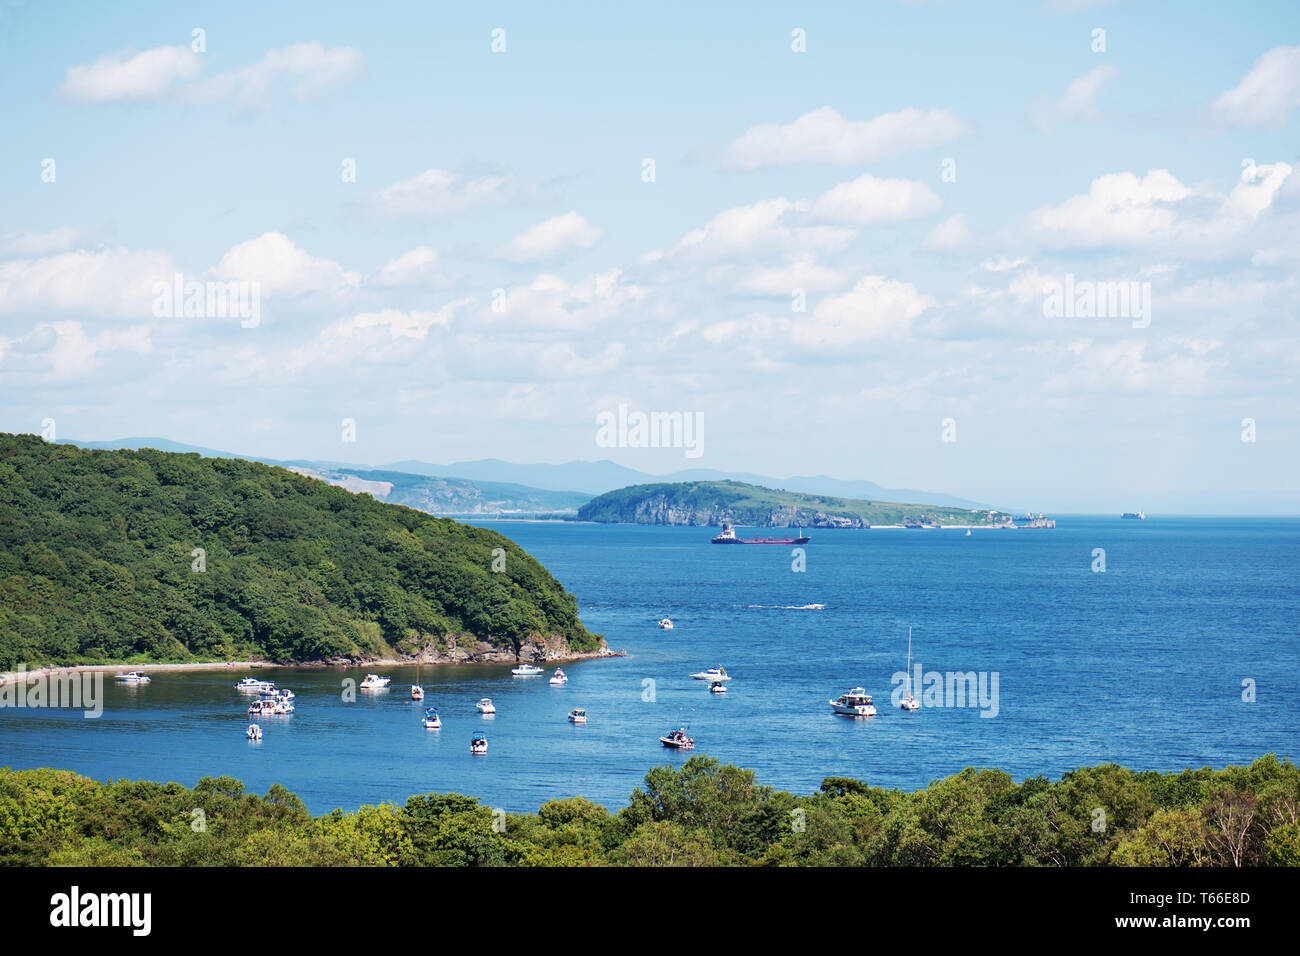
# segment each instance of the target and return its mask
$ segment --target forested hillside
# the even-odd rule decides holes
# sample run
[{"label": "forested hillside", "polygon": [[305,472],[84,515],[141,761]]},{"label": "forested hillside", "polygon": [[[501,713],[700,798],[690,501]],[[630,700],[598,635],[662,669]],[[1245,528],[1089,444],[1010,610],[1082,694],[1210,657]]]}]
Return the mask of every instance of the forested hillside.
[{"label": "forested hillside", "polygon": [[[399,507],[257,462],[154,451],[95,451],[46,443],[36,436],[0,434],[0,667],[130,660],[175,661],[245,657],[306,661],[412,653],[422,646],[446,649],[449,634],[515,649],[534,634],[562,638],[573,651],[596,651],[603,643],[578,621],[576,601],[538,562],[501,534]],[[504,570],[493,572],[493,549],[505,551]]]}]

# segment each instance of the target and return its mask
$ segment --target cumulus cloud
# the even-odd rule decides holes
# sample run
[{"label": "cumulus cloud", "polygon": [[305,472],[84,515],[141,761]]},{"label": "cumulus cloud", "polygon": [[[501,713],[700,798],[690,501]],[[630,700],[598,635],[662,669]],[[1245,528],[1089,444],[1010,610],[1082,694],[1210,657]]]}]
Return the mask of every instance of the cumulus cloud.
[{"label": "cumulus cloud", "polygon": [[312,256],[298,247],[284,233],[268,232],[256,238],[238,244],[225,253],[215,270],[222,278],[261,283],[261,295],[297,295],[313,293],[332,295],[355,289],[361,283],[358,273],[345,271],[339,264],[331,260]]},{"label": "cumulus cloud", "polygon": [[201,66],[200,57],[187,46],[162,46],[139,52],[130,49],[105,55],[92,63],[68,67],[59,93],[73,101],[89,104],[155,100],[167,94],[176,82],[191,79],[199,73]]},{"label": "cumulus cloud", "polygon": [[1028,110],[1028,121],[1033,128],[1041,132],[1049,132],[1064,122],[1072,120],[1091,120],[1097,117],[1096,96],[1105,84],[1120,74],[1118,68],[1110,65],[1101,65],[1071,82],[1060,99],[1053,101],[1046,97],[1038,97],[1030,103]]},{"label": "cumulus cloud", "polygon": [[413,177],[399,181],[377,191],[375,195],[376,205],[382,213],[396,217],[416,217],[433,218],[463,211],[480,205],[501,203],[508,199],[513,190],[513,180],[508,174],[492,174],[470,177],[465,177],[443,169],[431,168]]},{"label": "cumulus cloud", "polygon": [[514,327],[527,327],[552,331],[585,329],[617,316],[646,298],[649,289],[622,281],[622,270],[612,269],[571,283],[555,275],[541,274],[531,283],[511,289],[495,299],[483,315],[491,321],[508,323]]},{"label": "cumulus cloud", "polygon": [[950,251],[960,249],[969,244],[970,236],[967,218],[964,214],[956,214],[946,219],[936,226],[924,238],[922,244],[924,248],[933,251]]},{"label": "cumulus cloud", "polygon": [[[856,235],[856,230],[838,226],[804,225],[810,206],[806,201],[794,202],[785,198],[776,198],[726,210],[716,215],[702,227],[690,231],[669,250],[668,256],[684,256],[702,259],[715,259],[736,255],[752,255],[768,252],[795,254],[842,247]],[[652,261],[663,256],[653,252],[650,257]]]},{"label": "cumulus cloud", "polygon": [[788,257],[784,264],[769,268],[756,266],[743,273],[733,284],[737,292],[766,296],[792,296],[795,290],[802,290],[806,293],[824,292],[841,288],[848,282],[845,272],[816,263],[811,257]]},{"label": "cumulus cloud", "polygon": [[49,309],[87,312],[100,316],[145,318],[152,314],[154,282],[169,281],[177,270],[170,255],[156,252],[137,252],[116,248],[91,251],[68,252],[35,258],[16,259],[0,263],[0,312]]},{"label": "cumulus cloud", "polygon": [[850,121],[828,105],[801,116],[791,123],[754,126],[730,144],[725,156],[728,163],[748,169],[808,162],[821,162],[844,165],[864,162],[949,143],[970,134],[973,130],[971,125],[948,109],[925,110],[910,108],[886,113],[866,121]]},{"label": "cumulus cloud", "polygon": [[1251,126],[1281,126],[1286,120],[1291,110],[1300,105],[1300,45],[1276,47],[1264,53],[1238,84],[1218,97],[1212,107],[1223,121],[1232,125]]},{"label": "cumulus cloud", "polygon": [[73,227],[62,227],[43,233],[26,232],[9,234],[0,238],[0,256],[44,256],[69,250],[80,241],[84,231]]},{"label": "cumulus cloud", "polygon": [[791,339],[796,344],[818,349],[842,347],[875,340],[899,340],[908,336],[913,321],[935,303],[913,285],[876,275],[863,277],[851,290],[822,300],[812,312],[795,320],[791,330]]},{"label": "cumulus cloud", "polygon": [[513,262],[531,262],[552,258],[568,252],[591,248],[599,241],[603,233],[601,229],[593,226],[579,213],[572,211],[543,221],[516,235],[501,251],[501,257]]},{"label": "cumulus cloud", "polygon": [[382,287],[421,286],[440,286],[445,281],[439,270],[439,256],[436,250],[426,245],[421,245],[384,264],[369,280],[371,284]]},{"label": "cumulus cloud", "polygon": [[881,179],[868,174],[833,187],[813,203],[811,211],[814,217],[826,221],[860,224],[901,221],[934,213],[943,205],[938,195],[926,185],[918,181],[898,179]]}]

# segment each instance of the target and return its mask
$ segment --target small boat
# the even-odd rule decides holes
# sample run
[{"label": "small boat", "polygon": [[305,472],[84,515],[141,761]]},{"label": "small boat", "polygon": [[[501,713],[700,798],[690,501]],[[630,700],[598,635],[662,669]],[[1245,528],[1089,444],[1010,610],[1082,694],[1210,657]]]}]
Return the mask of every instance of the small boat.
[{"label": "small boat", "polygon": [[829,701],[832,710],[837,714],[855,717],[864,717],[875,716],[877,712],[871,698],[862,687],[856,687],[843,694],[836,700]]},{"label": "small boat", "polygon": [[372,674],[368,674],[358,687],[363,690],[376,690],[387,689],[391,682],[391,678]]},{"label": "small boat", "polygon": [[674,625],[672,621],[666,617],[656,622],[659,628],[669,630],[674,629]]},{"label": "small boat", "polygon": [[577,708],[569,712],[567,719],[572,723],[577,724],[587,724],[587,714],[584,708]]},{"label": "small boat", "polygon": [[966,536],[971,536],[971,530],[967,528],[965,535]]},{"label": "small boat", "polygon": [[482,736],[476,736],[471,739],[470,749],[472,754],[479,755],[486,754],[488,745],[486,737]]},{"label": "small boat", "polygon": [[544,668],[534,665],[525,663],[511,670],[513,677],[531,677],[540,675],[544,673]]},{"label": "small boat", "polygon": [[265,681],[252,677],[248,677],[243,679],[235,685],[236,689],[245,692],[254,692],[259,693],[274,691],[275,686],[274,682]]},{"label": "small boat", "polygon": [[554,674],[550,679],[549,684],[557,686],[567,684],[568,678],[561,668],[557,668]]},{"label": "small boat", "polygon": [[714,681],[710,684],[709,691],[714,694],[723,694],[727,692],[727,688],[725,683],[719,680],[720,681]]},{"label": "small boat", "polygon": [[713,682],[730,680],[732,678],[726,673],[725,668],[719,666],[691,675],[694,679],[701,680],[707,680]]},{"label": "small boat", "polygon": [[681,750],[689,750],[694,749],[694,742],[693,738],[687,735],[685,728],[678,728],[659,738],[663,745],[670,748]]},{"label": "small boat", "polygon": [[246,735],[249,740],[262,740],[263,732],[259,725],[255,723],[249,725],[246,732]]},{"label": "small boat", "polygon": [[436,708],[427,709],[423,718],[423,726],[427,729],[441,729],[441,721]]},{"label": "small boat", "polygon": [[417,661],[417,678],[415,683],[411,686],[410,693],[411,699],[415,701],[423,700],[425,693],[420,680],[420,672],[422,661],[422,655]]},{"label": "small boat", "polygon": [[116,680],[120,682],[137,684],[148,683],[152,680],[150,677],[137,671],[134,671],[123,674],[116,675]]},{"label": "small boat", "polygon": [[294,700],[296,696],[292,690],[286,688],[276,690],[275,693],[278,698],[285,701],[290,701]]},{"label": "small boat", "polygon": [[477,710],[482,714],[495,714],[496,710],[495,706],[490,698],[481,698],[476,705]]},{"label": "small boat", "polygon": [[913,696],[911,690],[911,668],[910,664],[911,656],[911,649],[912,627],[909,627],[907,663],[907,682],[906,691],[900,702],[901,709],[908,711],[915,711],[919,709],[921,705]]}]

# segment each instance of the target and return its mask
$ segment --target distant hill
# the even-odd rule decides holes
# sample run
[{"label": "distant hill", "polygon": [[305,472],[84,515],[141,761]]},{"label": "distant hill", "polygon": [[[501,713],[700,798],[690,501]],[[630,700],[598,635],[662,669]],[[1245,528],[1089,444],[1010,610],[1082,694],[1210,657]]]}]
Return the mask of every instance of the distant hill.
[{"label": "distant hill", "polygon": [[395,471],[374,471],[302,466],[290,466],[290,470],[323,480],[356,493],[367,493],[378,499],[434,514],[448,516],[495,516],[517,514],[572,514],[592,497],[585,493],[566,491],[550,491],[513,484],[421,475]]},{"label": "distant hill", "polygon": [[[575,599],[533,558],[497,532],[391,505],[259,462],[149,450],[88,450],[0,432],[0,671],[18,664],[207,660],[249,656],[284,661],[374,658],[427,651],[437,660],[496,653],[510,660],[527,644],[546,647],[546,656],[600,651],[605,642],[580,624]],[[494,570],[495,549],[505,552],[503,566]],[[203,568],[195,568],[195,549],[203,549]]]},{"label": "distant hill", "polygon": [[842,498],[775,490],[737,481],[707,481],[635,485],[600,495],[578,509],[578,520],[659,525],[718,526],[725,523],[751,527],[858,528],[873,525],[901,524],[907,518],[928,518],[939,524],[991,524],[1004,522],[1005,516],[989,517],[987,512],[958,509],[930,504],[912,504]]}]

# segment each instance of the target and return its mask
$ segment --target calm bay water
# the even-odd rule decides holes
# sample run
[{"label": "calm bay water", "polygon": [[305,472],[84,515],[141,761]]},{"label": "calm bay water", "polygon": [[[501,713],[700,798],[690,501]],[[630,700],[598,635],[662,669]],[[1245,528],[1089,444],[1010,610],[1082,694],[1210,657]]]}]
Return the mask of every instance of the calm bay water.
[{"label": "calm bay water", "polygon": [[[260,719],[266,737],[256,744],[245,740],[247,699],[232,687],[248,671],[161,672],[143,688],[106,683],[106,712],[96,721],[68,711],[0,709],[0,766],[69,768],[99,779],[123,777],[194,784],[202,775],[233,775],[260,793],[276,781],[297,792],[315,813],[430,791],[458,791],[511,811],[532,811],[549,798],[580,794],[619,808],[650,766],[687,759],[660,746],[658,735],[684,723],[704,754],[756,770],[760,781],[797,792],[813,791],[827,775],[848,775],[880,785],[915,788],[969,765],[1000,767],[1019,779],[1106,761],[1159,771],[1248,761],[1269,750],[1296,761],[1300,747],[1300,519],[1113,518],[1065,517],[1054,530],[813,532],[804,573],[792,573],[790,547],[710,547],[711,530],[490,521],[540,560],[577,596],[584,622],[629,656],[568,665],[569,685],[553,689],[544,678],[512,679],[508,666],[425,667],[423,685],[444,719],[440,732],[422,729],[420,706],[407,699],[415,668],[387,669],[393,689],[344,704],[339,683],[366,671],[286,669],[258,672],[297,692],[295,715]],[[998,672],[998,716],[983,719],[978,708],[935,707],[909,714],[889,707],[892,674],[904,668],[908,625],[913,627],[913,655],[926,671]],[[874,696],[881,715],[865,721],[835,717],[826,702],[856,684]],[[727,695],[713,695],[689,674],[720,663],[733,675]],[[479,731],[490,739],[489,755],[471,757],[468,740]],[[591,723],[579,728],[564,719],[574,706],[587,707]],[[486,719],[473,706],[484,695],[494,699],[499,713]],[[1092,572],[1094,548],[1105,548],[1106,573]],[[1255,681],[1257,701],[1242,701],[1245,679]],[[676,621],[672,632],[654,627],[663,615]]]}]

